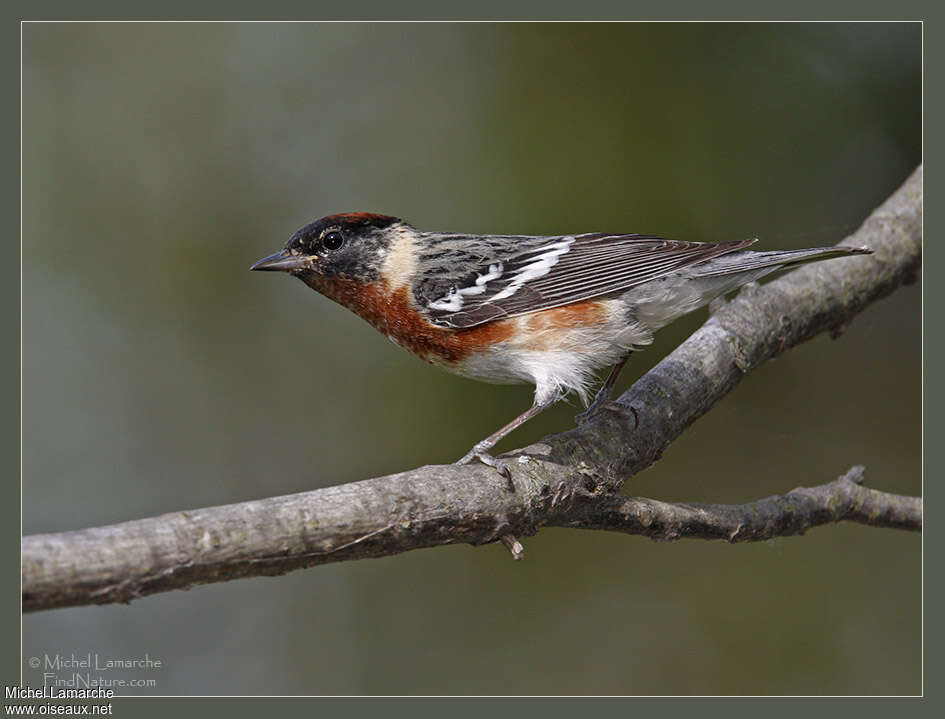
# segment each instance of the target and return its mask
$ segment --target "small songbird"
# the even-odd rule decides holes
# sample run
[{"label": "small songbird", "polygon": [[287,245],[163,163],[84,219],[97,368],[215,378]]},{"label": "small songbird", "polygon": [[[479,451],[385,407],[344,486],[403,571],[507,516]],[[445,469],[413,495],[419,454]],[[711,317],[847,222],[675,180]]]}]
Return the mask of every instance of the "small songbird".
[{"label": "small songbird", "polygon": [[794,250],[758,252],[745,250],[755,239],[710,243],[669,240],[649,235],[594,233],[553,236],[484,235],[419,231],[399,218],[367,212],[330,215],[298,229],[282,250],[255,263],[250,269],[288,272],[322,294],[355,312],[394,342],[428,362],[458,374],[491,383],[531,383],[536,386],[533,406],[472,448],[457,464],[479,460],[509,476],[508,467],[488,453],[503,437],[572,391],[586,404],[596,369],[613,367],[586,415],[606,404],[619,373],[632,351],[651,343],[654,331],[726,293],[789,265],[854,254],[870,254],[869,249],[839,246]]}]

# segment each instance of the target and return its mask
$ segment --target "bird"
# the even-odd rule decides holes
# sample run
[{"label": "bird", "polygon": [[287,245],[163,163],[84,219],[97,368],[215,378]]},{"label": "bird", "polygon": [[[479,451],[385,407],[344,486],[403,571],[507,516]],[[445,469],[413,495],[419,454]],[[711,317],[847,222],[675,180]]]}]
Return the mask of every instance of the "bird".
[{"label": "bird", "polygon": [[583,418],[592,416],[609,403],[612,389],[631,354],[651,343],[656,330],[723,295],[774,272],[801,263],[872,252],[865,247],[839,246],[767,251],[746,250],[757,238],[712,243],[666,239],[653,235],[594,232],[551,236],[501,235],[423,231],[394,216],[364,212],[350,212],[325,216],[296,230],[283,249],[254,263],[250,270],[286,272],[361,317],[395,343],[429,363],[462,376],[491,383],[531,383],[536,387],[531,407],[474,446],[454,464],[481,462],[498,470],[511,483],[509,465],[489,452],[505,436],[572,392],[586,405],[598,369],[612,368]]}]

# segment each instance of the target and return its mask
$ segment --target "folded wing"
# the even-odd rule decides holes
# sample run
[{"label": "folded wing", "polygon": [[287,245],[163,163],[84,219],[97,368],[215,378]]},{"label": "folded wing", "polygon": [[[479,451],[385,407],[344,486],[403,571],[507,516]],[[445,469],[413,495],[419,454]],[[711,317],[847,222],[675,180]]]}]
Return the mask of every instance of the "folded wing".
[{"label": "folded wing", "polygon": [[522,251],[492,259],[472,273],[424,295],[423,310],[434,324],[445,327],[464,329],[499,319],[552,308],[624,291],[720,255],[736,251],[754,243],[754,239],[715,243],[682,242],[645,235],[613,235],[595,234],[543,238]]}]

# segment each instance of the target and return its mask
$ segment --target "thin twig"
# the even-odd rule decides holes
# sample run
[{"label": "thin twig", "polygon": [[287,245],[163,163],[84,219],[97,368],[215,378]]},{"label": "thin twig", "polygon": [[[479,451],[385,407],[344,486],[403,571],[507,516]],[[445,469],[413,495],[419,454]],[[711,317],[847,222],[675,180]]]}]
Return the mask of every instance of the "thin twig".
[{"label": "thin twig", "polygon": [[739,505],[668,503],[646,498],[614,495],[575,508],[572,512],[549,523],[563,527],[617,531],[664,541],[672,541],[684,538],[721,539],[734,543],[765,540],[775,537],[802,534],[812,527],[843,521],[850,521],[872,526],[922,531],[922,508],[920,498],[891,494],[862,487],[865,467],[855,466],[837,480],[820,486],[797,488],[786,494]]}]

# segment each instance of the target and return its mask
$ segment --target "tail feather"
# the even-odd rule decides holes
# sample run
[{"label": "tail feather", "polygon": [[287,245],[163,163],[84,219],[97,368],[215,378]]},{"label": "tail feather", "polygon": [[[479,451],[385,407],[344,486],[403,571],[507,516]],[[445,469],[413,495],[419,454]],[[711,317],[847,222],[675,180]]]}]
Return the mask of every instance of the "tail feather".
[{"label": "tail feather", "polygon": [[838,246],[777,251],[743,251],[726,254],[693,267],[697,277],[713,277],[752,271],[770,267],[772,272],[783,267],[851,255],[872,254],[872,250],[864,247],[848,247]]}]

